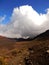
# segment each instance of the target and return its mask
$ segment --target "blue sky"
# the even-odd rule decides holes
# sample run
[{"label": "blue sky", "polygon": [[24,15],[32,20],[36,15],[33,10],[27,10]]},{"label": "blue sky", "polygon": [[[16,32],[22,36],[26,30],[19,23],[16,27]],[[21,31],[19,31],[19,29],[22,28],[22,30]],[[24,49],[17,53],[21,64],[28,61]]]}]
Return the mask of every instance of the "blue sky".
[{"label": "blue sky", "polygon": [[[49,29],[49,0],[0,0],[0,35],[1,35],[14,38],[19,37],[19,38],[22,37],[29,37],[27,36],[31,37],[35,35],[43,32]],[[47,8],[47,13],[46,11]]]},{"label": "blue sky", "polygon": [[3,23],[5,24],[6,23],[9,21],[10,17],[12,14],[14,8],[17,7],[24,5],[30,5],[39,13],[45,13],[45,9],[49,8],[49,0],[0,0],[0,16],[2,16],[6,15],[6,18]]}]

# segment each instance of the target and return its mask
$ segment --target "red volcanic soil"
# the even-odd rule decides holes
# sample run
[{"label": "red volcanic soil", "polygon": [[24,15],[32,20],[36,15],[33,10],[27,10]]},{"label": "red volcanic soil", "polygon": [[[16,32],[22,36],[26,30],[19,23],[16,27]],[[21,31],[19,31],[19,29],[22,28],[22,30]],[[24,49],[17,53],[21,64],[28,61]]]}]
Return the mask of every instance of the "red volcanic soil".
[{"label": "red volcanic soil", "polygon": [[[17,41],[14,39],[7,38],[2,36],[0,36],[0,59],[3,58],[5,62],[5,59],[7,64],[8,65],[49,65],[49,31],[47,31],[43,33],[38,36],[32,40],[30,41],[26,40],[28,41]],[[38,59],[37,60],[37,58],[38,58]],[[2,60],[1,59],[1,61],[2,61]],[[8,61],[8,62],[7,63],[7,61]],[[6,64],[5,63],[5,65],[6,65]]]},{"label": "red volcanic soil", "polygon": [[14,47],[14,45],[15,41],[2,36],[0,36],[0,54],[3,54],[9,50],[13,49]]}]

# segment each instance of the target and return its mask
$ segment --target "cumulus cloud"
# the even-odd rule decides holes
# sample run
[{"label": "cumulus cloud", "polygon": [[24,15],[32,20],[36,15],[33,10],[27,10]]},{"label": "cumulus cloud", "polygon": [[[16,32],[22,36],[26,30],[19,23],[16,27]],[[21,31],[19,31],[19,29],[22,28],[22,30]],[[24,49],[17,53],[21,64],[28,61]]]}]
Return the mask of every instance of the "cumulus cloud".
[{"label": "cumulus cloud", "polygon": [[33,37],[43,32],[48,29],[49,29],[49,8],[47,9],[47,13],[45,14],[40,13],[40,14],[35,10],[31,7],[33,6],[25,5],[23,6],[17,7],[13,9],[13,11],[10,22],[8,23],[10,24],[2,25],[0,23],[0,32],[1,30],[0,35],[2,35],[7,37],[18,38],[23,37],[23,38],[27,37],[25,38],[32,37]]}]

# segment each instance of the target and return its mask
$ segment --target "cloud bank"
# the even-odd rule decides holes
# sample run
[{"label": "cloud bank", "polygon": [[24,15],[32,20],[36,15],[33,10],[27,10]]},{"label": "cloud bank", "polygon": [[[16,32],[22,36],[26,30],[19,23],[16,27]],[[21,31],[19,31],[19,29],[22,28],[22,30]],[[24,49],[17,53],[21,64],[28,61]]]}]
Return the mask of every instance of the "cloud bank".
[{"label": "cloud bank", "polygon": [[[9,18],[11,18],[9,23],[5,25],[1,24],[0,25],[0,35],[1,35],[12,38],[18,38],[23,37],[24,38],[33,37],[43,32],[44,32],[44,31],[49,29],[49,7],[46,11],[48,12],[45,14],[40,13],[40,14],[35,10],[31,7],[33,6],[25,5],[23,6],[17,7],[13,9],[13,12],[11,17]],[[0,21],[2,21],[1,18]],[[4,21],[4,18],[3,19]]]}]

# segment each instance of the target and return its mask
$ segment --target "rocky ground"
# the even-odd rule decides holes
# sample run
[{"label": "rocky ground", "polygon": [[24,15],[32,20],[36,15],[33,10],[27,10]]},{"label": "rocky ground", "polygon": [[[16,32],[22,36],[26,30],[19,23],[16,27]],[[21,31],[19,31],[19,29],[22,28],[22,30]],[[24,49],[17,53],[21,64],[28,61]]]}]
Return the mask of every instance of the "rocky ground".
[{"label": "rocky ground", "polygon": [[[11,46],[9,47],[7,45],[0,48],[0,65],[49,65],[49,36],[48,36],[49,34],[45,36],[45,34],[40,35],[40,36],[30,41],[23,41],[23,42],[21,41],[21,42],[16,42],[16,43],[14,43],[14,46],[13,43],[10,41],[12,45],[12,47]],[[8,44],[9,44],[9,41]],[[7,39],[6,40],[7,40]],[[5,43],[5,42],[4,42]],[[0,45],[1,46],[1,45]],[[11,47],[11,48],[10,47]],[[1,48],[2,48],[2,49]],[[9,49],[10,48],[10,49]]]},{"label": "rocky ground", "polygon": [[49,45],[48,40],[46,41],[44,41],[39,44],[40,45],[35,45],[31,47],[25,48],[25,47],[20,49],[16,49],[16,48],[12,50],[4,55],[0,56],[0,65],[49,65]]}]

